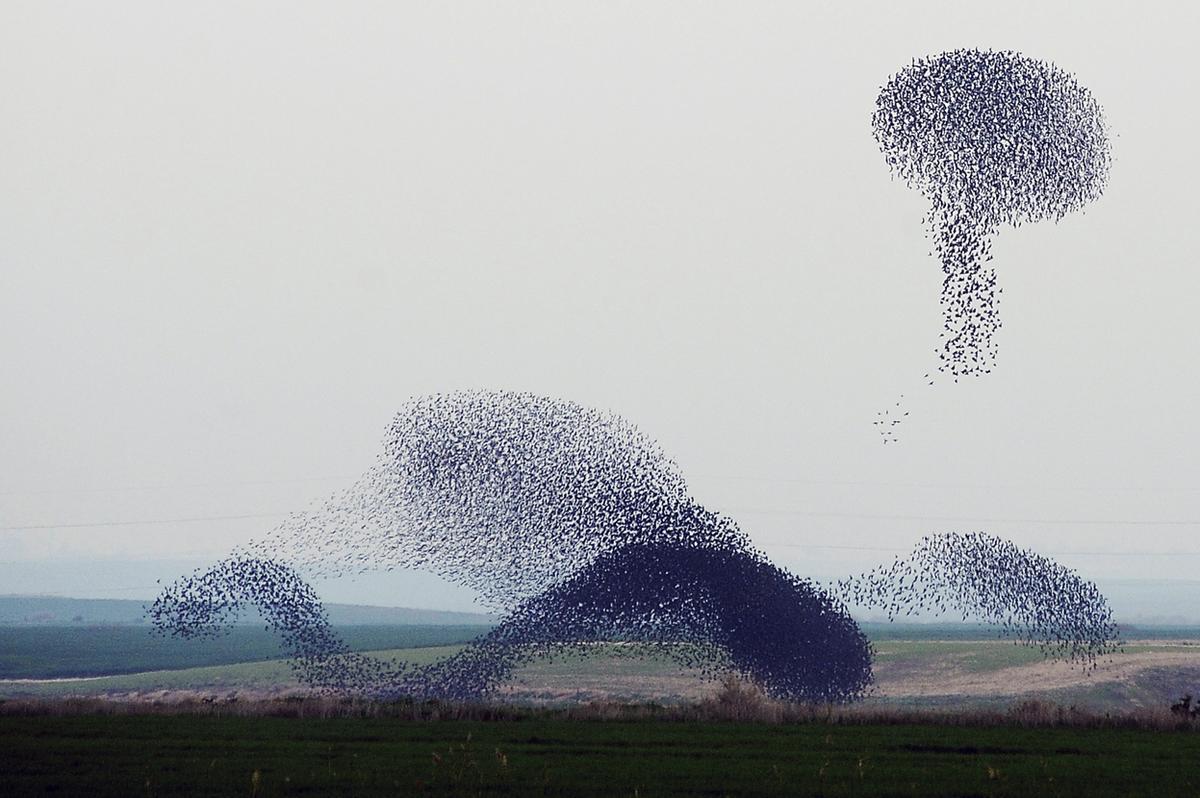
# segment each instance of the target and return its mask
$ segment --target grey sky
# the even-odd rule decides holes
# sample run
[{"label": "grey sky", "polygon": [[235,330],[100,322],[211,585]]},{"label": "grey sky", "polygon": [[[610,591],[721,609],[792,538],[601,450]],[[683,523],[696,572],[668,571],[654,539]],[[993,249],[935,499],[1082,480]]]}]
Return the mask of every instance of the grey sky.
[{"label": "grey sky", "polygon": [[[6,3],[0,6],[0,503],[0,527],[284,513],[322,497],[371,465],[389,416],[409,396],[470,387],[516,388],[619,411],[661,442],[687,473],[699,501],[732,514],[776,561],[802,574],[828,577],[871,566],[931,531],[982,529],[1036,548],[1096,579],[1200,579],[1200,445],[1196,254],[1200,228],[1195,4],[997,3],[426,3]],[[988,378],[918,390],[938,343],[940,271],[922,235],[923,198],[891,180],[868,124],[879,85],[913,58],[959,47],[1015,49],[1071,70],[1100,99],[1115,133],[1113,177],[1103,200],[1060,223],[1002,230],[993,248],[1003,290],[999,369]],[[0,531],[0,594],[40,581],[48,592],[145,595],[146,574],[210,560],[275,523],[266,519]],[[461,606],[461,597],[423,582],[378,580],[329,588],[331,598]],[[899,445],[884,447],[869,422],[904,392],[912,413]]]}]

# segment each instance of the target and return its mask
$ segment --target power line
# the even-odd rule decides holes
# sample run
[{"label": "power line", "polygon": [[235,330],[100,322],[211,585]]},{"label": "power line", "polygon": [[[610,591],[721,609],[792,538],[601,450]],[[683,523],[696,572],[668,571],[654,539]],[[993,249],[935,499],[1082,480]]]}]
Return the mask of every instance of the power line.
[{"label": "power line", "polygon": [[[1038,552],[1048,556],[1200,556],[1200,551],[1052,551],[1050,552]],[[827,544],[789,543],[775,542],[763,545],[774,547],[863,551],[893,553],[904,553],[912,550],[892,547],[862,546]]]},{"label": "power line", "polygon": [[[1172,519],[1077,519],[1009,518],[957,516],[883,514],[810,511],[782,508],[733,507],[724,509],[734,513],[753,515],[782,515],[821,518],[846,518],[868,520],[934,522],[949,523],[1072,525],[1156,526],[1200,526],[1200,521]],[[11,525],[0,527],[0,531],[21,531],[26,530],[134,526],[269,518],[287,516],[289,512],[207,516],[123,521],[119,520],[86,522]]]},{"label": "power line", "polygon": [[833,518],[847,518],[872,520],[919,521],[932,522],[1013,524],[1152,526],[1200,526],[1200,521],[1168,519],[1161,520],[1139,519],[1057,519],[1035,518],[1006,518],[959,516],[914,515],[838,512],[824,512],[779,508],[725,507],[730,512],[743,514],[774,515]]},{"label": "power line", "polygon": [[347,482],[359,478],[355,476],[336,476],[281,479],[204,482],[193,483],[159,484],[112,486],[93,488],[64,488],[18,491],[0,491],[0,496],[76,494],[131,492],[221,487],[226,487],[323,482]]},{"label": "power line", "polygon": [[138,526],[163,524],[205,522],[218,521],[273,518],[290,515],[289,511],[269,513],[211,516],[145,520],[84,522],[80,523],[46,524],[35,524],[8,526],[0,527],[0,531],[15,531],[76,528]]},{"label": "power line", "polygon": [[[162,589],[162,584],[145,585],[124,587],[96,588],[89,588],[87,592],[94,593],[115,593],[145,591],[158,591]],[[34,594],[16,594],[24,596],[27,595],[37,598],[43,597],[58,598],[78,598],[75,596],[60,592],[41,592]]]},{"label": "power line", "polygon": [[1104,493],[1123,492],[1146,493],[1182,493],[1189,494],[1200,493],[1200,489],[1179,487],[1159,488],[1139,486],[1073,486],[1065,485],[994,483],[988,484],[920,482],[901,482],[858,480],[837,480],[749,475],[688,473],[689,479],[755,482],[778,484],[798,484],[818,486],[908,488],[951,489],[956,490],[994,490],[998,489],[1067,492],[1087,492]]},{"label": "power line", "polygon": [[[1003,484],[984,485],[963,483],[905,482],[814,479],[781,476],[777,477],[742,474],[693,473],[688,475],[691,479],[827,486],[856,487],[1005,490],[1048,490],[1066,492],[1085,492],[1198,493],[1200,488],[1152,488],[1137,486],[1062,486]],[[0,496],[77,494],[155,491],[203,488],[324,482],[351,482],[361,475],[348,476],[327,476],[275,479],[200,482],[171,484],[167,483],[86,488],[57,488],[30,490],[0,490]]]},{"label": "power line", "polygon": [[784,543],[776,542],[765,545],[792,548],[802,548],[862,551],[896,553],[901,553],[910,551],[910,549],[897,548],[891,547],[859,546],[824,544],[790,543]]}]

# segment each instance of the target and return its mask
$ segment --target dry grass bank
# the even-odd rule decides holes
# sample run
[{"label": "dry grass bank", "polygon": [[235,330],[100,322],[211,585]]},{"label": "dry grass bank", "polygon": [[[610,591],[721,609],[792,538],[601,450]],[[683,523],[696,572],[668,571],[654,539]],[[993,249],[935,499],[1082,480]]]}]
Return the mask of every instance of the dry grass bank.
[{"label": "dry grass bank", "polygon": [[174,700],[135,701],[103,698],[21,699],[0,700],[0,716],[68,715],[131,715],[136,714],[308,718],[392,718],[417,721],[454,721],[517,722],[525,720],[624,721],[779,724],[880,725],[911,724],[974,727],[1067,728],[1104,728],[1200,731],[1200,716],[1173,712],[1169,706],[1103,713],[1042,700],[1024,700],[1003,708],[925,709],[874,704],[830,705],[797,704],[772,700],[752,685],[729,679],[714,696],[692,703],[669,705],[596,701],[565,707],[542,707],[525,704],[386,701],[316,695],[295,695],[273,698],[185,697]]}]

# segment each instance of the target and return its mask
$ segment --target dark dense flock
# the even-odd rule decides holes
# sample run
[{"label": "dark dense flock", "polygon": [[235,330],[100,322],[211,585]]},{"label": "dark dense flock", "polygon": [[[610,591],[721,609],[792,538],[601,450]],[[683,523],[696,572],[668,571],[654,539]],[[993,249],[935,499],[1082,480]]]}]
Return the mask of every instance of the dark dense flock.
[{"label": "dark dense flock", "polygon": [[[302,680],[315,687],[377,696],[470,699],[495,691],[523,661],[604,645],[633,655],[669,656],[710,676],[733,670],[755,681],[774,697],[806,701],[849,701],[861,696],[871,683],[872,648],[842,602],[885,608],[890,617],[937,610],[985,620],[1022,643],[1041,645],[1047,655],[1091,665],[1112,647],[1117,634],[1107,604],[1094,586],[1053,562],[986,534],[942,535],[924,539],[911,556],[826,590],[771,565],[730,518],[709,511],[692,499],[683,476],[655,442],[618,416],[531,394],[481,391],[432,396],[410,402],[390,425],[379,461],[355,485],[314,511],[292,515],[266,539],[166,588],[148,611],[159,630],[187,637],[216,633],[249,604],[282,636]],[[1104,120],[1097,102],[1073,78],[1051,65],[1012,53],[961,50],[914,62],[884,86],[871,122],[892,173],[924,192],[933,206],[928,219],[944,272],[941,371],[956,378],[990,372],[996,356],[997,288],[989,244],[1000,225],[1060,218],[1101,195],[1111,160]],[[308,579],[399,567],[425,569],[478,592],[484,604],[505,614],[498,626],[452,657],[427,666],[406,666],[350,652],[331,628]],[[888,443],[907,414],[898,402],[875,422]]]},{"label": "dark dense flock", "polygon": [[996,333],[999,328],[997,275],[991,265],[991,238],[1002,224],[1017,225],[1047,219],[1058,220],[1101,196],[1108,177],[1111,155],[1105,120],[1100,105],[1075,78],[1051,64],[1014,53],[962,49],[918,60],[892,77],[879,94],[872,120],[874,135],[894,175],[922,192],[932,204],[927,220],[944,275],[942,289],[943,325],[938,370],[954,378],[990,373],[996,359]]},{"label": "dark dense flock", "polygon": [[[480,698],[497,688],[520,663],[608,644],[630,654],[667,656],[711,676],[733,670],[759,683],[771,695],[791,700],[837,702],[859,698],[871,683],[872,648],[838,596],[772,565],[730,519],[695,503],[677,469],[657,445],[625,420],[568,402],[511,392],[466,392],[415,400],[399,413],[390,428],[380,460],[359,483],[312,512],[291,517],[271,535],[209,569],[165,588],[149,612],[158,629],[189,637],[217,632],[240,610],[255,604],[291,650],[299,677],[314,687],[372,695],[456,699]],[[974,614],[1052,653],[1073,658],[1101,650],[1113,632],[1104,600],[1094,588],[1053,563],[983,535],[930,538],[910,559],[840,586],[844,597],[890,607],[954,609]],[[356,573],[399,566],[423,568],[479,591],[490,605],[507,613],[497,627],[451,658],[428,666],[404,666],[349,652],[328,625],[317,596],[299,575]]]},{"label": "dark dense flock", "polygon": [[[469,392],[416,399],[391,424],[380,460],[359,483],[313,512],[292,517],[271,535],[210,570],[170,585],[150,610],[158,627],[189,636],[211,631],[248,603],[260,604],[269,625],[279,630],[295,654],[299,675],[313,685],[378,694],[452,698],[475,698],[493,689],[521,662],[582,646],[613,641],[634,652],[657,651],[712,674],[731,667],[760,682],[776,695],[798,700],[843,701],[859,696],[870,682],[871,647],[841,603],[814,585],[776,568],[752,547],[733,521],[695,504],[677,468],[654,442],[621,418],[566,402],[518,393]],[[397,567],[423,568],[478,591],[491,606],[509,612],[496,628],[455,657],[428,667],[400,668],[346,652],[323,619],[318,601],[296,573],[331,575]]]}]

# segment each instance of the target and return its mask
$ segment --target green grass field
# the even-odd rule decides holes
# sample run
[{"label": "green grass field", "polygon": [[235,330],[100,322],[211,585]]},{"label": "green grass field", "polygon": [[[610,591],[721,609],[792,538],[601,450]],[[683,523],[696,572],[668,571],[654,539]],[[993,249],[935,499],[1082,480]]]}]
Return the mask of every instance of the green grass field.
[{"label": "green grass field", "polygon": [[[616,644],[522,667],[498,698],[525,704],[490,704],[464,714],[367,707],[356,717],[309,699],[258,699],[301,691],[286,660],[272,659],[114,674],[92,679],[0,683],[0,795],[133,795],[629,795],[1025,796],[1200,795],[1200,733],[1177,731],[1167,704],[1200,682],[1200,649],[1183,642],[1134,642],[1115,661],[1128,671],[1120,680],[1087,679],[1047,692],[1026,673],[1054,678],[1061,670],[1045,671],[1040,651],[993,639],[956,635],[946,639],[885,638],[876,644],[880,686],[897,690],[909,682],[1000,684],[1012,694],[872,697],[842,716],[774,704],[729,710],[714,685],[663,657],[631,658]],[[387,647],[373,655],[424,664],[452,654],[462,644]],[[127,657],[111,639],[74,657],[104,667],[148,659],[144,650]],[[367,630],[362,641],[370,645],[397,634],[469,637],[476,630],[417,631]],[[1108,727],[1107,708],[1142,712],[1143,729]],[[1009,710],[1032,695],[1061,703]],[[33,635],[23,643],[53,666],[53,650],[37,652]],[[1070,704],[1101,709],[1099,714],[1073,714]],[[61,702],[66,696],[104,696],[100,701]],[[185,644],[203,650],[206,640]]]},{"label": "green grass field", "polygon": [[[100,695],[118,693],[142,693],[160,691],[191,691],[217,693],[248,691],[265,691],[300,687],[287,660],[274,660],[154,671],[89,678],[0,684],[0,696],[52,698],[79,695]],[[461,649],[460,645],[382,650],[370,652],[374,656],[420,664],[436,661]]]},{"label": "green grass field", "polygon": [[[143,626],[75,627],[68,626],[0,627],[0,679],[37,679],[124,674],[272,660],[286,656],[277,636],[260,626],[234,626],[226,633],[210,639],[188,640],[164,637]],[[443,625],[357,625],[338,627],[338,633],[351,649],[358,651],[436,646],[466,642],[487,631],[489,626]]]},{"label": "green grass field", "polygon": [[72,795],[476,795],[552,796],[766,795],[889,796],[1193,796],[1200,793],[1200,734],[1103,729],[1039,729],[901,725],[758,724],[576,721],[533,718],[515,721],[414,721],[383,718],[308,719],[228,716],[73,715],[24,717],[0,716],[0,753],[5,795],[61,794]]},{"label": "green grass field", "polygon": [[[1133,643],[1113,659],[1120,672],[1114,676],[1104,671],[1089,675],[1062,663],[1045,664],[1040,651],[997,640],[889,640],[878,643],[875,667],[878,690],[870,702],[944,708],[1006,705],[1032,697],[1099,710],[1121,712],[1137,708],[1165,707],[1186,692],[1200,693],[1200,647],[1171,643]],[[600,646],[589,656],[572,655],[549,661],[537,661],[520,668],[502,694],[503,699],[556,704],[594,700],[673,703],[700,700],[716,687],[664,657],[633,658],[614,655],[618,648]],[[233,692],[249,697],[301,691],[286,660],[271,660],[155,670],[93,678],[38,681],[0,681],[0,697],[43,698],[95,695],[157,699],[190,694],[223,696]],[[426,663],[453,654],[461,645],[388,648],[372,655],[415,663]],[[204,647],[207,641],[191,641],[189,645]],[[924,682],[924,689],[909,689]]]}]

